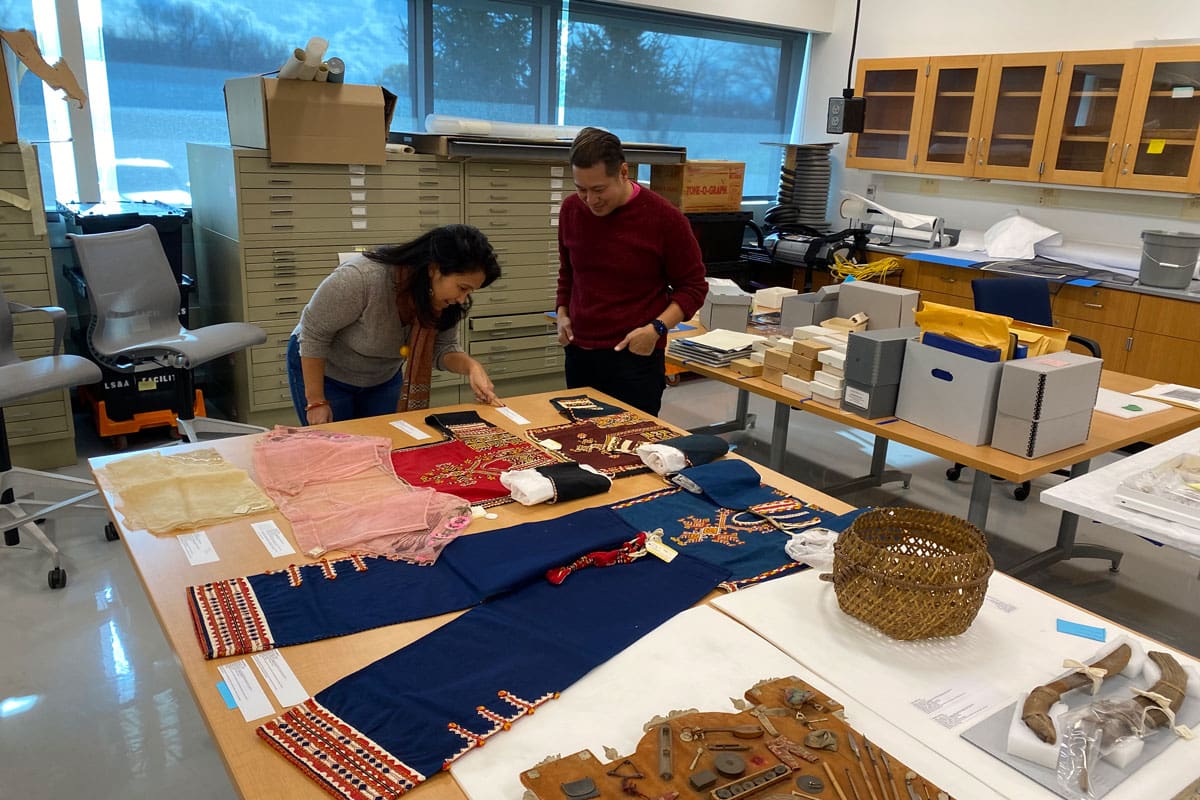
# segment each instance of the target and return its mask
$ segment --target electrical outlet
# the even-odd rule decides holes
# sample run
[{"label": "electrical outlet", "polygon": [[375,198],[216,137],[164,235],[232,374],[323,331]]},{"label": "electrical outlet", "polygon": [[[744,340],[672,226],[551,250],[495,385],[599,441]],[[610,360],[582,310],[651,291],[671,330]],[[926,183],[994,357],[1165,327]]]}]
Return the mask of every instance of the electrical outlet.
[{"label": "electrical outlet", "polygon": [[865,197],[873,201],[876,197],[876,192],[877,188],[875,184],[868,184],[865,190]]},{"label": "electrical outlet", "polygon": [[919,187],[919,191],[921,194],[932,195],[937,195],[940,191],[940,185],[938,180],[926,178],[920,180]]},{"label": "electrical outlet", "polygon": [[1183,203],[1180,218],[1186,220],[1200,220],[1200,197],[1191,197]]},{"label": "electrical outlet", "polygon": [[1057,189],[1043,188],[1039,190],[1038,199],[1038,205],[1044,207],[1056,207],[1059,202],[1059,193]]}]

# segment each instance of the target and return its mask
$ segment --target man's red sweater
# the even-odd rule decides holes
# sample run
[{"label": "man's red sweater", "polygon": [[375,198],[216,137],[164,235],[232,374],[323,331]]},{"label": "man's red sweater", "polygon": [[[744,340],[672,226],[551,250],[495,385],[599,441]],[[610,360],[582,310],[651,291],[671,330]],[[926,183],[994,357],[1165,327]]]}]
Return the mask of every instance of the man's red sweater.
[{"label": "man's red sweater", "polygon": [[[708,288],[700,249],[687,218],[660,196],[643,187],[630,200],[606,216],[595,216],[577,194],[569,195],[561,205],[558,230],[560,261],[556,307],[567,307],[576,346],[593,349],[615,347],[632,329],[643,326],[662,313],[673,299],[681,308],[687,320],[702,306]],[[665,348],[665,337],[657,345]]]}]

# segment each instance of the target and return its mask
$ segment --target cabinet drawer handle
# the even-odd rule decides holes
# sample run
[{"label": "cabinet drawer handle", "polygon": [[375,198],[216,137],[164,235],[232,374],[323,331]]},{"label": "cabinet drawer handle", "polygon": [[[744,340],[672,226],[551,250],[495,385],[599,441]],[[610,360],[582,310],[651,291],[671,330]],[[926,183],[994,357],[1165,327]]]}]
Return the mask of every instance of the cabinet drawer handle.
[{"label": "cabinet drawer handle", "polygon": [[953,277],[943,276],[939,276],[939,279],[947,283],[953,283],[957,282],[957,278]]},{"label": "cabinet drawer handle", "polygon": [[287,214],[289,215],[294,213],[294,210],[290,209],[277,209],[273,208],[268,212],[273,215],[282,214]]},{"label": "cabinet drawer handle", "polygon": [[1122,160],[1122,174],[1128,174],[1128,158],[1131,147],[1131,143],[1126,143],[1124,149]]},{"label": "cabinet drawer handle", "polygon": [[1116,155],[1120,147],[1119,143],[1113,143],[1110,149],[1110,155],[1109,164],[1116,164]]},{"label": "cabinet drawer handle", "polygon": [[435,180],[429,181],[419,181],[418,186],[438,187],[439,182]]},{"label": "cabinet drawer handle", "polygon": [[289,193],[290,194],[275,194],[269,195],[269,199],[273,201],[280,200],[289,200],[294,199],[294,195]]},{"label": "cabinet drawer handle", "polygon": [[417,214],[427,216],[439,214],[439,210],[435,209],[419,209]]},{"label": "cabinet drawer handle", "polygon": [[272,255],[295,255],[296,251],[291,249],[272,249]]},{"label": "cabinet drawer handle", "polygon": [[298,315],[298,311],[277,311],[275,314],[276,317],[293,317]]},{"label": "cabinet drawer handle", "polygon": [[274,282],[273,286],[277,288],[293,288],[297,286],[297,282]]},{"label": "cabinet drawer handle", "polygon": [[966,153],[967,158],[970,158],[973,154],[973,145],[976,137],[969,137],[968,139]]},{"label": "cabinet drawer handle", "polygon": [[278,185],[290,185],[294,182],[290,179],[271,178],[268,182],[269,184]]},{"label": "cabinet drawer handle", "polygon": [[511,168],[494,166],[490,168],[490,172],[495,173],[507,174],[511,172]]},{"label": "cabinet drawer handle", "polygon": [[298,300],[298,296],[277,296],[275,299],[276,302],[294,302]]},{"label": "cabinet drawer handle", "polygon": [[503,201],[509,199],[507,195],[503,194],[489,194],[489,200],[498,201]]},{"label": "cabinet drawer handle", "polygon": [[440,199],[438,195],[423,195],[419,196],[419,201],[431,202],[435,202]]},{"label": "cabinet drawer handle", "polygon": [[1095,309],[1102,309],[1104,304],[1098,303],[1090,303],[1086,302],[1082,304],[1085,307]]},{"label": "cabinet drawer handle", "polygon": [[294,225],[288,224],[272,224],[271,227],[273,229],[284,229],[289,230],[295,227]]},{"label": "cabinet drawer handle", "polygon": [[507,214],[508,210],[504,208],[495,208],[489,207],[488,212],[494,214]]},{"label": "cabinet drawer handle", "polygon": [[494,327],[505,327],[510,326],[514,323],[511,321],[498,321],[494,323]]}]

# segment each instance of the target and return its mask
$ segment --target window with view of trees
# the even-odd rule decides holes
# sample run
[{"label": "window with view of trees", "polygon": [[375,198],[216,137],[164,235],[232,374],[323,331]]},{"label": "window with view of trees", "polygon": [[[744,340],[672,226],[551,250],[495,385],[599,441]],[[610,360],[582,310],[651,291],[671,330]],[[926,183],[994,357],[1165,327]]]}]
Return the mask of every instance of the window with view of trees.
[{"label": "window with view of trees", "polygon": [[[690,157],[747,161],[747,195],[770,195],[776,189],[778,151],[760,144],[764,140],[786,140],[792,128],[805,35],[608,5],[560,0],[352,0],[337,4],[307,0],[90,0],[81,26],[97,25],[106,89],[90,107],[98,130],[112,129],[110,153],[101,134],[73,146],[94,149],[107,199],[158,199],[187,206],[186,142],[228,142],[222,85],[227,78],[275,71],[291,52],[317,34],[329,40],[329,55],[345,61],[347,82],[383,85],[399,97],[393,130],[421,130],[428,112],[507,121],[601,125],[630,140],[687,145]],[[29,80],[22,84],[22,134],[33,140],[46,140],[46,119],[38,85]],[[32,27],[37,0],[0,0],[6,23]]]}]

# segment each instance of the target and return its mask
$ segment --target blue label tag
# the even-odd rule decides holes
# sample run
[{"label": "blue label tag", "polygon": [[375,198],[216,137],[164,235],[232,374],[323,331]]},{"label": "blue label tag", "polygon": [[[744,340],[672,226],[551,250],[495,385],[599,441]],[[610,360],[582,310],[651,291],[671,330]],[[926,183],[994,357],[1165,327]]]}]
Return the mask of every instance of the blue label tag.
[{"label": "blue label tag", "polygon": [[1068,634],[1101,642],[1106,642],[1106,631],[1104,628],[1072,622],[1059,618],[1057,621],[1057,631]]},{"label": "blue label tag", "polygon": [[231,692],[224,681],[217,681],[217,688],[229,709],[233,709],[237,708],[237,704]]}]

